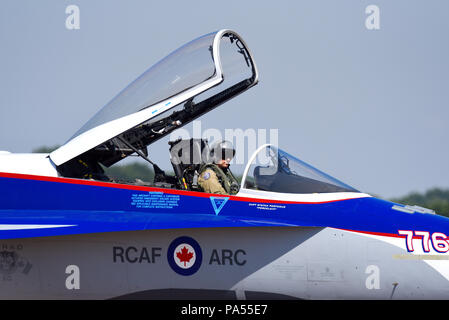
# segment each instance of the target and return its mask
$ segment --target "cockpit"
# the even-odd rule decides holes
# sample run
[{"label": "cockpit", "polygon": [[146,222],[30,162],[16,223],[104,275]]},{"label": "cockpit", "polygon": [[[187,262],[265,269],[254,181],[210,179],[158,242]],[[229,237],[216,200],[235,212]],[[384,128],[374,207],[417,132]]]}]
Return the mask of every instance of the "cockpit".
[{"label": "cockpit", "polygon": [[[170,159],[174,174],[167,174],[154,163],[148,153],[148,146],[252,87],[258,83],[258,72],[252,55],[243,39],[232,30],[220,30],[195,39],[176,50],[147,70],[101,109],[62,146],[49,155],[60,176],[72,178],[111,181],[103,169],[111,166],[133,154],[137,154],[152,166],[155,174],[153,182],[139,182],[139,184],[158,187],[200,191],[198,187],[198,173],[201,167],[211,161],[208,142],[201,139],[178,140],[169,142]],[[311,193],[352,192],[356,190],[312,167],[274,146],[268,145],[259,149],[250,160],[242,178],[241,189],[286,193]],[[255,160],[264,158],[264,163]]]},{"label": "cockpit", "polygon": [[[244,171],[241,182],[240,189],[270,192],[296,194],[326,193],[345,192],[359,192],[359,191],[321,171],[282,150],[270,144],[266,144],[257,149],[251,157]],[[211,156],[211,151],[206,140],[197,139],[180,140],[171,142],[170,152],[171,160],[176,176],[182,183],[186,190],[194,190],[199,191],[197,180],[199,171],[201,166],[212,162]]]}]

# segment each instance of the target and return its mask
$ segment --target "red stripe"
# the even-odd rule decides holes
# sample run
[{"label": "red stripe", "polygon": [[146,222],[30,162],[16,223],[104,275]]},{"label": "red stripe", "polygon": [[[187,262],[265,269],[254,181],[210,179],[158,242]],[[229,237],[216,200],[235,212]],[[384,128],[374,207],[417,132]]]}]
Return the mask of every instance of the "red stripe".
[{"label": "red stripe", "polygon": [[174,194],[206,198],[223,196],[224,197],[229,197],[232,201],[253,202],[262,203],[285,204],[318,204],[331,203],[341,201],[349,200],[352,198],[346,199],[341,199],[313,202],[304,202],[280,200],[263,199],[237,196],[228,196],[203,192],[182,190],[177,190],[162,188],[141,186],[122,184],[111,182],[94,181],[90,180],[70,178],[56,177],[42,176],[25,174],[9,173],[0,172],[0,177],[4,178],[8,178],[29,180],[51,182],[73,184],[80,185],[93,186],[140,191],[153,192],[162,192],[170,194]]},{"label": "red stripe", "polygon": [[[356,230],[351,230],[347,229],[335,228],[336,229],[353,232],[379,236],[390,237],[397,238],[401,238],[405,239],[406,237],[406,235],[395,234],[387,233],[375,232]],[[423,239],[422,238],[421,236],[413,235],[412,239],[417,240]]]},{"label": "red stripe", "polygon": [[367,234],[371,235],[389,237],[400,238],[404,238],[406,237],[398,234],[386,233],[368,231],[354,230],[347,229],[335,228],[340,230],[352,232],[359,233]]}]

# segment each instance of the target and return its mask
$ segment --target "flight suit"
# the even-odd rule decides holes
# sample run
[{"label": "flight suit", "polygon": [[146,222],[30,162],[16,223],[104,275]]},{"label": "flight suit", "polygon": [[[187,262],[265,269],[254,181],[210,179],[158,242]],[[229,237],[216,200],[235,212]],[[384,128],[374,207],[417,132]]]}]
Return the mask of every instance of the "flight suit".
[{"label": "flight suit", "polygon": [[209,164],[202,168],[199,175],[198,182],[199,186],[203,189],[204,192],[219,194],[228,195],[233,195],[238,193],[239,186],[238,182],[229,169],[224,170],[220,168],[215,164]]}]

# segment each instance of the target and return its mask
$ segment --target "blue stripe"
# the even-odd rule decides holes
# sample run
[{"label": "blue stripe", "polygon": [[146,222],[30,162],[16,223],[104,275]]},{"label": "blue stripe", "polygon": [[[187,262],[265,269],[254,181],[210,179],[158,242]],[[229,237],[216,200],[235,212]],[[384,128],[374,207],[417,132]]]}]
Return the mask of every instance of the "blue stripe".
[{"label": "blue stripe", "polygon": [[76,226],[50,229],[20,230],[0,230],[0,239],[49,236],[103,232],[182,228],[244,227],[253,226],[304,226],[329,227],[359,231],[397,234],[397,230],[419,230],[449,234],[449,219],[441,216],[418,213],[409,213],[392,210],[393,203],[375,198],[363,198],[315,204],[285,203],[270,203],[264,204],[257,201],[238,201],[232,197],[223,205],[218,216],[209,197],[197,196],[193,193],[173,195],[164,193],[132,190],[91,185],[86,185],[3,177],[0,181],[0,224],[41,224],[72,225]]}]

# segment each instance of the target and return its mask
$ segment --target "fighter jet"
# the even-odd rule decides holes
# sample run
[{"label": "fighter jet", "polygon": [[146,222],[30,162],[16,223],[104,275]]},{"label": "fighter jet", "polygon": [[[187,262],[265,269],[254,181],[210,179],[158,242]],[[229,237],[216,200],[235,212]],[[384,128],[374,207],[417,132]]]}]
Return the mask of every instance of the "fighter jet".
[{"label": "fighter jet", "polygon": [[[198,184],[199,168],[209,161],[211,150],[208,141],[201,139],[182,139],[170,141],[166,155],[173,168],[173,174],[164,172],[151,159],[148,146],[258,84],[258,72],[253,56],[244,40],[234,31],[226,29],[204,35],[184,45],[154,65],[117,95],[63,145],[49,154],[16,154],[1,152],[0,158],[0,298],[9,299],[355,299],[449,299],[449,220],[428,209],[389,202],[359,191],[294,157],[298,150],[287,153],[278,146],[267,144],[259,147],[248,161],[236,196],[205,193]],[[155,169],[154,181],[122,181],[108,177],[104,169],[132,155],[138,155]],[[255,118],[262,110],[253,110]]]}]

